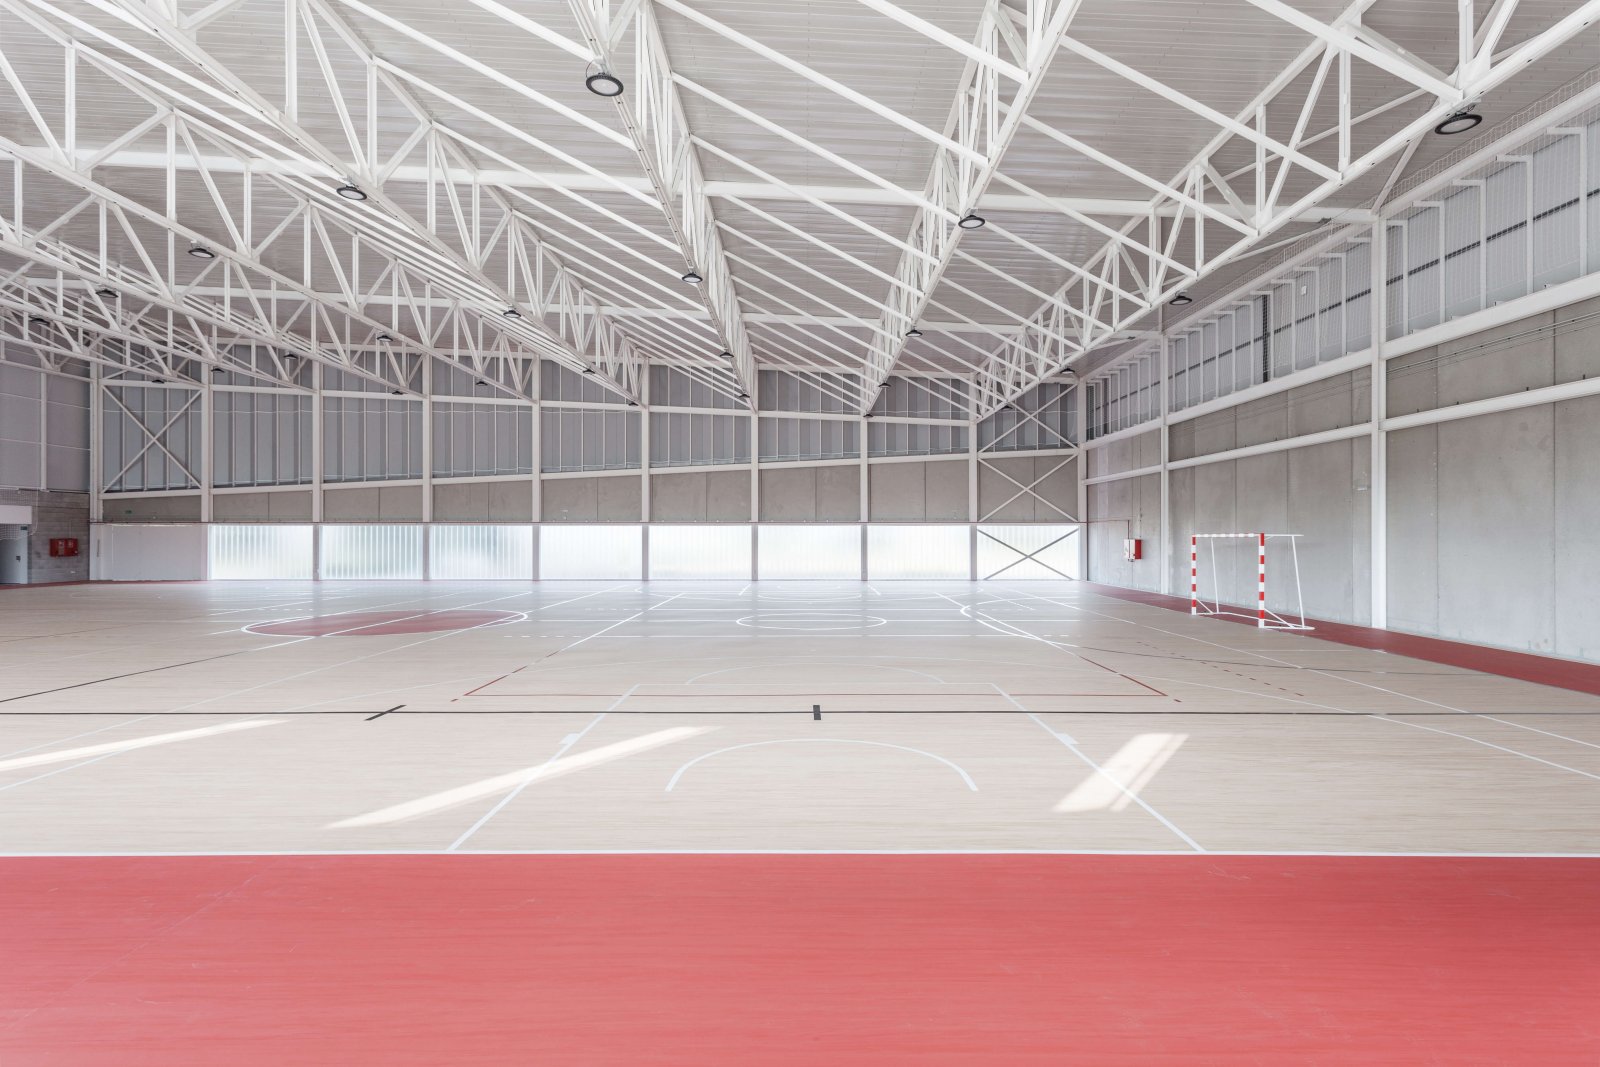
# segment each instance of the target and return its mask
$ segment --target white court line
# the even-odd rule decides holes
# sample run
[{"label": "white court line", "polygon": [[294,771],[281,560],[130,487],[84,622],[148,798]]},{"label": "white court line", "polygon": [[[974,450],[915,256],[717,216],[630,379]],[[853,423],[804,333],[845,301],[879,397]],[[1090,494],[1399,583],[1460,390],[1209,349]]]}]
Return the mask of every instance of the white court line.
[{"label": "white court line", "polygon": [[[1488,719],[1515,728],[1537,733],[1592,748],[1600,748],[1599,745],[1566,735],[1513,722],[1482,712],[1475,712],[1358,679],[1346,677],[1336,671],[1330,671],[1303,665],[1258,651],[1207,640],[1191,635],[1149,626],[1153,631],[1235,653],[1250,656],[1329,679],[1385,693],[1398,698],[1457,713],[1465,717]],[[1506,752],[1565,769],[1564,765],[1553,763],[1520,751],[1500,746],[1490,745]],[[1376,652],[1378,650],[1363,650],[1352,647],[1352,651]],[[1449,735],[1450,731],[1434,730]],[[1451,734],[1473,740],[1465,735]],[[1381,717],[1367,713],[1370,717]],[[1490,675],[1494,677],[1505,677],[1498,675]],[[1576,773],[1588,774],[1578,770]]]},{"label": "white court line", "polygon": [[1370,714],[1366,717],[1408,726],[1419,729],[1455,737],[1477,744],[1596,780],[1600,780],[1600,775],[1561,764],[1536,756],[1464,734],[1416,723],[1403,718]]},{"label": "white court line", "polygon": [[[600,713],[579,732],[566,737],[551,756],[540,767],[547,767],[560,758],[606,717],[609,712],[619,707],[631,697],[640,684],[636,683],[617,699],[607,710]],[[480,829],[509,804],[535,779],[529,778],[513,789],[453,842],[446,851],[455,852]],[[589,637],[598,636],[611,629],[643,614],[655,607],[670,602],[674,597],[648,606],[629,618],[607,626]],[[585,638],[551,654],[556,655],[590,638]]]},{"label": "white court line", "polygon": [[[520,795],[536,778],[530,777],[513,789],[476,821],[447,848],[446,852],[455,852],[482,827]],[[627,700],[638,686],[634,685],[615,701],[605,712],[601,712],[580,731],[565,737],[551,756],[536,769],[541,770],[552,765],[604,719],[610,710],[614,710]]]},{"label": "white court line", "polygon": [[[478,626],[466,628],[458,631],[449,631],[418,641],[380,651],[367,656],[357,657],[345,660],[286,678],[277,678],[265,683],[240,689],[186,705],[181,705],[176,708],[167,709],[168,712],[187,710],[205,704],[237,696],[243,693],[265,688],[283,681],[287,681],[296,679],[325,670],[348,665],[375,656],[397,651],[444,637],[452,636],[472,630],[478,629],[486,625],[493,625],[493,623],[485,623]],[[309,640],[315,640],[315,637],[301,637],[262,646],[247,650],[243,654],[248,654],[260,651],[265,651],[303,642]],[[361,696],[377,694],[358,694],[354,696],[342,696],[323,701],[291,706],[288,710],[293,711],[314,707],[329,703],[336,703],[343,700],[356,699]],[[54,771],[25,781],[33,781],[97,762],[107,756],[100,756]],[[613,591],[623,586],[611,586],[606,589],[598,590],[591,593],[561,601],[546,607],[553,607],[560,606],[564,604]],[[491,603],[506,599],[513,599],[517,596],[528,595],[525,590],[524,592],[503,597],[461,605],[456,605],[457,608],[478,606],[483,603]],[[28,751],[53,744],[57,744],[74,738],[71,737],[45,743],[8,755],[19,755]],[[386,691],[405,691],[416,688],[423,688],[440,683],[430,682],[415,686],[398,688]],[[164,712],[156,712],[149,715],[139,717],[117,725],[126,725],[143,719],[161,715]],[[406,603],[406,600],[388,602],[392,603]],[[12,785],[26,784],[26,782],[19,782]],[[348,614],[351,612],[340,612],[335,614]],[[531,610],[544,610],[544,607]],[[273,713],[264,711],[263,715]],[[286,709],[276,709],[280,712]],[[103,729],[109,729],[113,727],[104,727]],[[99,731],[89,731],[90,734]],[[414,600],[422,598],[410,598]]]},{"label": "white court line", "polygon": [[[435,634],[420,640],[386,648],[361,656],[355,656],[293,675],[277,677],[258,684],[208,698],[167,710],[172,711],[186,710],[310,676],[370,659],[389,655],[424,644],[491,626],[500,625],[503,620],[493,620],[474,626]],[[454,606],[453,610],[474,607],[527,595],[526,591]],[[311,637],[298,639],[273,646],[317,639]],[[598,595],[609,590],[599,590],[586,596]]]},{"label": "white court line", "polygon": [[630,616],[613,623],[596,632],[571,643],[551,655],[559,654],[596,637],[600,636],[612,629],[625,624],[656,608],[671,602],[684,594],[678,594],[656,604],[650,605]]},{"label": "white court line", "polygon": [[999,694],[1101,776],[1112,783],[1122,793],[1146,811],[1198,852],[1206,851],[1203,847],[1168,818],[1162,814],[1135,792],[1130,790],[1120,781],[1110,774],[1079,748],[1073,740],[1051,728],[1035,714],[1027,709],[1004,689],[997,684],[990,683]]}]

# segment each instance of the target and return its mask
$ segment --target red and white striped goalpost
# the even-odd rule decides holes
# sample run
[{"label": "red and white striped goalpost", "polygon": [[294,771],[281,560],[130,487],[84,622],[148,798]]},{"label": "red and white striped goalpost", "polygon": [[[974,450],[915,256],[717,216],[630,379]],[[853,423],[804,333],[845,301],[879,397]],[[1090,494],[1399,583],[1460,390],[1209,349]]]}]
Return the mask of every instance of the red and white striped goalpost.
[{"label": "red and white striped goalpost", "polygon": [[[1303,607],[1303,593],[1299,571],[1297,544],[1298,534],[1270,534],[1260,531],[1245,533],[1194,533],[1190,540],[1190,567],[1191,615],[1231,615],[1254,619],[1258,628],[1269,629],[1308,630],[1313,628],[1306,624]],[[1256,604],[1254,610],[1234,608],[1222,603],[1217,587],[1216,541],[1240,540],[1253,540],[1256,550]],[[1290,550],[1290,570],[1293,575],[1297,606],[1297,622],[1267,607],[1267,563],[1269,538],[1287,540]],[[1208,542],[1212,581],[1212,594],[1209,601],[1201,594],[1200,541]]]}]

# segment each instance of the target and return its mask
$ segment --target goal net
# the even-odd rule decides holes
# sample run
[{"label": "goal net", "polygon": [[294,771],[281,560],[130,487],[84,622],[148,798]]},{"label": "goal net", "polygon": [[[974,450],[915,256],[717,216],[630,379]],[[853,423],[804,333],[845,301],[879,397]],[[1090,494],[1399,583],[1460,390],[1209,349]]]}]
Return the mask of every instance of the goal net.
[{"label": "goal net", "polygon": [[[1298,534],[1251,533],[1192,534],[1191,539],[1191,614],[1231,616],[1255,620],[1257,626],[1264,629],[1311,630],[1305,619],[1297,548]],[[1273,584],[1273,602],[1283,607],[1283,612],[1268,606],[1269,574]],[[1250,577],[1254,577],[1252,598]],[[1254,599],[1250,606],[1240,606]]]}]

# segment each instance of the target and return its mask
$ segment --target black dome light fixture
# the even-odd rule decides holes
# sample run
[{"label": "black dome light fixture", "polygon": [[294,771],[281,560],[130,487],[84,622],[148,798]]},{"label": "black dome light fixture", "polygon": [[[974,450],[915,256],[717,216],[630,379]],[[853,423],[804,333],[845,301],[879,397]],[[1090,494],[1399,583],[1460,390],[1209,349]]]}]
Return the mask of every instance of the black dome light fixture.
[{"label": "black dome light fixture", "polygon": [[969,212],[958,220],[958,226],[963,229],[972,230],[978,229],[984,227],[987,221],[984,217],[975,213]]},{"label": "black dome light fixture", "polygon": [[681,280],[692,285],[699,285],[705,280],[695,269],[691,268],[681,275]]},{"label": "black dome light fixture", "polygon": [[395,339],[393,336],[387,333],[381,333],[374,338],[377,343],[393,343]]},{"label": "black dome light fixture", "polygon": [[347,181],[335,190],[340,197],[352,201],[360,202],[368,199],[368,195],[361,189],[353,183]]},{"label": "black dome light fixture", "polygon": [[475,385],[478,387],[487,387],[488,383],[483,379],[480,378],[476,380]]},{"label": "black dome light fixture", "polygon": [[905,336],[908,338],[922,337],[923,333],[918,328],[912,327],[906,331]]},{"label": "black dome light fixture", "polygon": [[1482,116],[1475,113],[1469,107],[1451,115],[1437,124],[1433,129],[1436,134],[1448,136],[1461,134],[1469,131],[1481,124],[1483,120]]},{"label": "black dome light fixture", "polygon": [[1180,291],[1172,297],[1169,302],[1171,306],[1179,307],[1186,306],[1194,302],[1194,298],[1186,292]]},{"label": "black dome light fixture", "polygon": [[187,251],[188,255],[195,258],[205,260],[213,260],[217,258],[217,254],[210,248],[202,244],[191,244]]},{"label": "black dome light fixture", "polygon": [[585,79],[585,86],[591,92],[601,97],[612,98],[620,96],[624,91],[624,85],[620,78],[602,68],[595,68]]},{"label": "black dome light fixture", "polygon": [[595,374],[594,368],[590,367],[584,367],[582,371],[583,375],[591,375]]},{"label": "black dome light fixture", "polygon": [[521,318],[521,313],[515,306],[505,308],[501,313],[504,317],[516,319],[517,318]]},{"label": "black dome light fixture", "polygon": [[107,286],[102,286],[94,290],[94,295],[103,299],[116,299],[119,295],[117,291]]}]

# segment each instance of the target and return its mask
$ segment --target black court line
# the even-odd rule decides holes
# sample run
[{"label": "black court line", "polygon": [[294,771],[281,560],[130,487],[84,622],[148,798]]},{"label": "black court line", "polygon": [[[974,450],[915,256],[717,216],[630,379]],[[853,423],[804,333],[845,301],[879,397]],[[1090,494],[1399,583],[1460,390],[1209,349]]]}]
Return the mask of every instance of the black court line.
[{"label": "black court line", "polygon": [[370,716],[365,721],[371,721],[400,710],[406,706],[402,704]]},{"label": "black court line", "polygon": [[0,698],[0,704],[63,691],[86,687],[111,681],[163,671],[189,665],[198,664],[250,653],[277,646],[287,642],[277,642],[276,644],[240,650],[208,657],[150,668],[118,675],[99,678],[50,689]]}]

